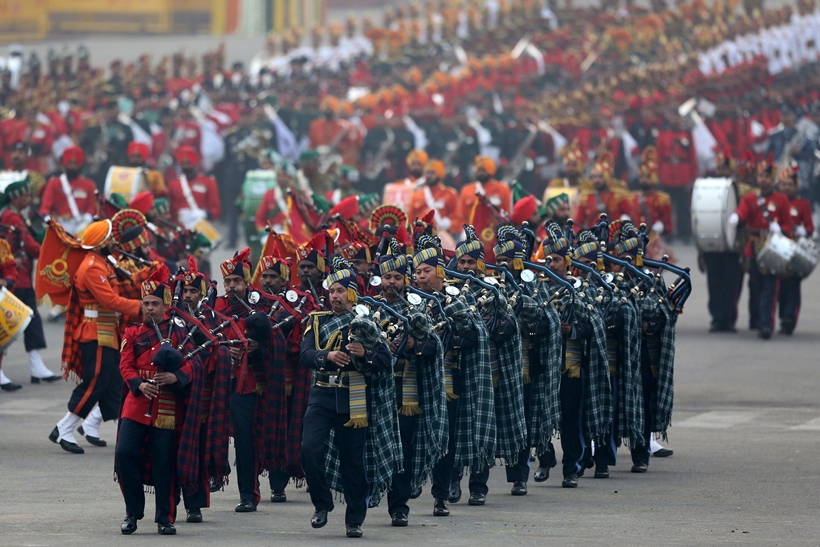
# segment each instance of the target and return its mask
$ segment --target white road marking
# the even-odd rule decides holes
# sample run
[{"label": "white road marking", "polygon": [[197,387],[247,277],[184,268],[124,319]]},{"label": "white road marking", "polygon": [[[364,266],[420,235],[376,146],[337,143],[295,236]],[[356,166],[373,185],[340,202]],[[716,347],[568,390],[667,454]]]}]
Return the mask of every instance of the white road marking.
[{"label": "white road marking", "polygon": [[746,423],[751,421],[762,413],[754,411],[711,411],[696,415],[676,424],[675,427],[709,429],[728,429],[735,426]]},{"label": "white road marking", "polygon": [[816,431],[820,430],[820,417],[818,417],[802,424],[789,428],[790,430],[801,431]]}]

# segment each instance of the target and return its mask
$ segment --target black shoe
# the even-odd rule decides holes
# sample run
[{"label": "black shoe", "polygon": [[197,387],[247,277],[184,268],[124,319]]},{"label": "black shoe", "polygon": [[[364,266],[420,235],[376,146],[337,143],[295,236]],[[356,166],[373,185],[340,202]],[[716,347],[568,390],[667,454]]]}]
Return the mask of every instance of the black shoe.
[{"label": "black shoe", "polygon": [[22,385],[11,382],[8,383],[0,385],[0,389],[4,391],[11,392],[16,391],[22,388],[23,387]]},{"label": "black shoe", "polygon": [[257,509],[256,505],[250,501],[246,500],[241,500],[239,504],[235,508],[235,512],[244,513],[251,512],[255,512]]},{"label": "black shoe", "polygon": [[47,377],[42,378],[38,378],[33,376],[32,375],[30,379],[32,384],[40,384],[41,382],[50,383],[56,382],[58,380],[62,378],[56,375],[52,375]]},{"label": "black shoe", "polygon": [[411,489],[410,499],[417,499],[422,493],[422,486],[418,486]]},{"label": "black shoe", "polygon": [[577,488],[578,484],[578,475],[574,473],[567,475],[565,475],[562,484],[562,488]]},{"label": "black shoe", "polygon": [[186,516],[186,522],[191,523],[201,523],[203,519],[202,514],[200,509],[191,509],[186,511],[187,515]]},{"label": "black shoe", "polygon": [[450,484],[448,500],[451,503],[458,503],[462,496],[462,491],[459,483],[455,483]]},{"label": "black shoe", "polygon": [[550,471],[550,467],[539,467],[534,474],[534,481],[538,483],[548,481]]},{"label": "black shoe", "polygon": [[752,323],[750,322],[749,326],[749,330],[759,330],[760,326],[756,323]]},{"label": "black shoe", "polygon": [[327,523],[328,510],[316,510],[313,515],[311,519],[311,526],[315,529],[324,527]]},{"label": "black shoe", "polygon": [[596,478],[603,479],[609,478],[610,474],[607,465],[596,465],[594,477]]},{"label": "black shoe", "polygon": [[51,442],[56,443],[54,444],[58,443],[59,435],[59,430],[57,426],[55,426],[55,427],[50,434],[48,438]]},{"label": "black shoe", "polygon": [[758,338],[765,340],[767,340],[771,338],[772,337],[772,333],[771,329],[765,329],[761,328],[758,333]]},{"label": "black shoe", "polygon": [[75,443],[63,439],[59,441],[59,445],[66,451],[70,453],[77,454],[84,454],[84,449]]},{"label": "black shoe", "polygon": [[737,331],[734,326],[725,325],[721,324],[713,324],[709,330],[710,333],[736,333]]},{"label": "black shoe", "polygon": [[78,427],[77,431],[80,435],[84,436],[87,441],[91,444],[98,447],[107,447],[107,442],[97,437],[92,436],[88,435],[85,435],[82,425]]},{"label": "black shoe", "polygon": [[672,456],[674,454],[673,450],[665,448],[662,448],[651,454],[652,458],[653,457],[663,458]]},{"label": "black shoe", "polygon": [[362,538],[363,534],[360,524],[346,524],[346,536],[349,538]]},{"label": "black shoe", "polygon": [[137,530],[137,520],[138,520],[136,516],[126,516],[121,526],[121,533],[124,535],[129,535],[133,533]]},{"label": "black shoe", "polygon": [[287,497],[284,490],[276,490],[272,491],[270,501],[273,503],[283,503],[287,501]]},{"label": "black shoe", "polygon": [[648,470],[648,465],[645,463],[637,463],[632,466],[631,471],[633,473],[646,473]]},{"label": "black shoe", "polygon": [[381,501],[371,497],[368,502],[368,509],[370,509],[377,508],[380,502]]},{"label": "black shoe", "polygon": [[523,496],[527,494],[527,486],[525,482],[521,481],[515,481],[511,490],[511,495],[516,496]]},{"label": "black shoe", "polygon": [[392,519],[391,524],[395,527],[404,527],[408,526],[408,516],[402,512],[397,511],[392,515]]},{"label": "black shoe", "polygon": [[157,523],[158,530],[158,534],[163,535],[176,535],[176,530],[173,524],[169,523]]},{"label": "black shoe", "polygon": [[217,492],[221,489],[221,485],[217,484],[213,477],[209,477],[209,489],[211,493]]},{"label": "black shoe", "polygon": [[434,507],[433,516],[438,517],[445,517],[450,515],[450,511],[447,505],[447,501],[443,499],[436,498],[434,503]]},{"label": "black shoe", "polygon": [[481,506],[485,505],[486,499],[486,494],[476,492],[471,493],[468,501],[468,505],[473,506]]},{"label": "black shoe", "polygon": [[790,321],[781,322],[781,328],[779,332],[782,334],[789,336],[793,335],[795,328],[795,324]]}]

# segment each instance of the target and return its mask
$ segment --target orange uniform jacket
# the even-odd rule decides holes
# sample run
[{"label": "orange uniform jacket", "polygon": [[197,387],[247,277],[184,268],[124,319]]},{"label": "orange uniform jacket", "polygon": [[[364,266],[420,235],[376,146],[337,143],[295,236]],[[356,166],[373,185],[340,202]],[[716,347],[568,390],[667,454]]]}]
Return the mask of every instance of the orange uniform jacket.
[{"label": "orange uniform jacket", "polygon": [[[436,186],[430,188],[430,193],[433,199],[439,217],[444,218],[449,218],[451,221],[451,227],[445,231],[456,230],[461,226],[454,224],[458,219],[459,195],[454,189],[439,182]],[[408,211],[408,219],[411,223],[427,214],[430,208],[427,202],[426,194],[424,188],[414,192],[410,200]]]},{"label": "orange uniform jacket", "polygon": [[[494,215],[484,205],[480,203],[476,195],[477,183],[473,182],[466,185],[461,189],[460,196],[460,207],[458,216],[459,222],[470,224],[481,215],[488,215],[488,217]],[[500,199],[499,207],[506,213],[509,214],[511,210],[511,191],[508,185],[491,178],[488,182],[482,184],[485,195],[491,199],[495,197]]]}]

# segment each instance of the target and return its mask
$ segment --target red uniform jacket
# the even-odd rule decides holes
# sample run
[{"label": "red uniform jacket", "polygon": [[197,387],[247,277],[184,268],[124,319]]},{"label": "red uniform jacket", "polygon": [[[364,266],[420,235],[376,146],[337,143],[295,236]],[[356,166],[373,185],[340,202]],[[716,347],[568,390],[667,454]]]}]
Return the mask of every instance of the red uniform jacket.
[{"label": "red uniform jacket", "polygon": [[[772,192],[768,195],[763,197],[763,206],[759,205],[760,192],[750,192],[743,196],[736,211],[739,217],[740,222],[746,224],[752,233],[746,252],[747,256],[751,256],[753,248],[752,246],[753,240],[759,240],[765,238],[770,226],[770,222],[776,221],[781,227],[783,234],[790,237],[792,233],[792,218],[790,214],[790,202],[784,194],[777,192]],[[764,214],[764,209],[768,214],[768,220]]]},{"label": "red uniform jacket", "polygon": [[811,204],[805,199],[798,197],[794,197],[789,200],[789,211],[792,221],[793,228],[795,228],[802,225],[805,229],[808,237],[812,237],[814,232],[814,228],[812,215]]},{"label": "red uniform jacket", "polygon": [[[651,229],[654,223],[660,220],[664,226],[664,235],[668,235],[672,233],[673,228],[671,220],[671,201],[668,193],[657,191],[647,194],[637,192],[631,195],[626,202],[629,212],[627,212],[633,220],[636,227],[642,223],[646,223],[647,229]],[[643,197],[643,203],[640,201]]]},{"label": "red uniform jacket", "polygon": [[[181,368],[174,372],[178,382],[170,386],[163,386],[158,396],[152,405],[139,389],[140,384],[149,379],[162,370],[153,363],[153,357],[160,347],[159,338],[152,325],[134,324],[125,329],[120,352],[120,372],[129,390],[122,403],[122,411],[121,418],[127,418],[143,425],[156,425],[157,419],[163,416],[174,416],[176,426],[181,426],[184,419],[184,411],[177,396],[177,391],[189,384],[192,371],[191,360],[184,361]],[[176,327],[172,330],[171,337],[174,348],[181,343],[185,335],[182,329]],[[157,324],[164,336],[169,330],[170,322],[166,320]],[[144,416],[151,406],[151,417]]]},{"label": "red uniform jacket", "polygon": [[659,170],[659,177],[662,184],[669,187],[678,188],[692,184],[698,175],[698,169],[697,158],[691,132],[687,131],[675,131],[666,129],[659,132],[656,145],[658,154]]},{"label": "red uniform jacket", "polygon": [[[71,211],[67,202],[59,177],[53,177],[47,182],[43,192],[39,212],[41,216],[50,215],[60,218],[71,217]],[[75,200],[80,214],[88,213],[95,214],[97,203],[95,195],[96,186],[94,182],[82,176],[78,176],[75,180],[69,182]]]},{"label": "red uniform jacket", "polygon": [[618,219],[625,214],[632,216],[632,212],[627,201],[627,196],[623,192],[607,191],[602,193],[594,192],[582,194],[580,199],[578,212],[574,221],[575,225],[580,228],[589,228],[595,225],[599,222],[601,213],[606,213],[610,222]]},{"label": "red uniform jacket", "polygon": [[172,147],[174,154],[178,148],[185,146],[191,146],[199,155],[201,146],[201,132],[199,124],[195,121],[181,121],[175,124],[172,141]]},{"label": "red uniform jacket", "polygon": [[40,245],[30,234],[21,215],[7,206],[0,211],[0,224],[7,226],[12,226],[17,229],[12,232],[6,233],[5,237],[9,244],[12,252],[21,261],[17,267],[18,278],[14,288],[27,289],[32,289],[32,261],[39,257]]},{"label": "red uniform jacket", "polygon": [[[260,344],[260,348],[254,352],[249,353],[243,361],[234,365],[232,373],[232,377],[237,379],[236,393],[243,394],[260,393],[266,386],[266,372],[268,355],[267,340],[257,340]],[[240,330],[245,332],[246,328],[244,318],[249,315],[247,310],[242,304],[229,300],[227,296],[221,296],[215,300],[214,310],[228,317],[235,315],[240,318],[237,324]],[[264,294],[260,293],[261,299],[255,304],[247,304],[254,310],[267,314],[270,310],[272,303]],[[246,367],[244,371],[240,369]]]},{"label": "red uniform jacket", "polygon": [[[205,210],[208,214],[210,220],[214,221],[219,219],[221,212],[221,204],[219,198],[219,193],[215,179],[198,173],[196,178],[192,180],[188,180],[192,195],[198,207]],[[168,191],[170,210],[172,218],[176,219],[180,209],[189,208],[189,206],[182,189],[181,183],[179,179],[172,180],[168,187]]]},{"label": "red uniform jacket", "polygon": [[[267,225],[269,221],[273,225],[284,225],[287,219],[286,212],[281,210],[275,196],[275,190],[271,189],[266,192],[256,213],[255,220],[255,225],[258,230],[263,230]],[[287,195],[283,194],[282,200],[285,205],[287,204]]]}]

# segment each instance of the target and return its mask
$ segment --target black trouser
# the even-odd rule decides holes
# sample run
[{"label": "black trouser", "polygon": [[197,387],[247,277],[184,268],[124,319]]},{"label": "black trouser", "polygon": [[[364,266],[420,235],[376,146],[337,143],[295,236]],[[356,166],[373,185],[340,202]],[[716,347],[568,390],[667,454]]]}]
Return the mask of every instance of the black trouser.
[{"label": "black trouser", "polygon": [[447,402],[447,410],[449,425],[449,438],[447,454],[440,459],[435,465],[432,472],[432,484],[431,493],[434,498],[439,499],[447,500],[449,496],[449,491],[453,476],[455,460],[456,431],[457,429],[458,407],[459,400],[455,399]]},{"label": "black trouser", "polygon": [[583,389],[585,372],[581,371],[581,378],[571,378],[566,374],[562,374],[560,390],[560,395],[562,415],[561,422],[561,443],[563,454],[562,460],[564,476],[581,472],[581,462],[585,457],[585,447],[586,443],[583,431]]},{"label": "black trouser", "polygon": [[759,304],[762,285],[761,282],[762,275],[753,261],[750,266],[748,283],[749,291],[748,310],[750,319],[749,322],[749,329],[756,330],[760,328],[760,308]]},{"label": "black trouser", "polygon": [[332,511],[334,505],[333,499],[326,475],[325,456],[325,442],[331,429],[335,431],[335,441],[339,449],[340,467],[346,509],[345,524],[363,524],[367,510],[369,487],[365,467],[365,443],[367,428],[344,427],[344,424],[350,420],[350,414],[340,414],[321,405],[309,404],[305,415],[300,457],[310,493],[311,500],[316,510]]},{"label": "black trouser", "polygon": [[691,185],[683,187],[665,187],[665,189],[670,195],[674,220],[675,223],[673,235],[678,238],[683,239],[688,239],[691,235]]},{"label": "black trouser", "polygon": [[610,379],[612,403],[612,414],[613,418],[603,443],[595,445],[594,460],[596,466],[615,466],[617,454],[616,435],[618,424],[618,414],[617,410],[618,404],[618,379],[617,375],[611,375]]},{"label": "black trouser", "polygon": [[[287,485],[290,481],[290,473],[286,470],[272,469],[268,469],[269,480],[269,484],[271,491],[284,491]],[[287,396],[287,409],[288,423],[290,423],[293,400],[293,396]]]},{"label": "black trouser", "polygon": [[647,345],[644,341],[641,345],[641,374],[643,395],[644,421],[643,443],[639,446],[632,446],[631,453],[633,464],[644,464],[649,465],[651,450],[650,446],[652,431],[652,425],[654,421],[654,413],[653,409],[656,407],[657,389],[657,380],[653,374]]},{"label": "black trouser", "polygon": [[115,454],[118,479],[126,506],[126,514],[140,519],[144,517],[145,497],[143,480],[142,455],[146,437],[150,454],[151,473],[155,494],[155,522],[166,524],[175,522],[177,505],[179,501],[178,491],[175,487],[176,464],[174,450],[174,439],[175,431],[171,429],[161,429],[141,424],[126,418],[120,422]]},{"label": "black trouser", "polygon": [[708,252],[703,254],[706,265],[707,284],[709,300],[708,305],[709,312],[712,317],[713,326],[724,328],[734,328],[738,315],[737,302],[742,284],[743,272],[739,252],[724,252],[716,253]]},{"label": "black trouser", "polygon": [[785,325],[789,325],[793,328],[797,325],[801,304],[801,279],[796,277],[786,277],[780,279],[779,295],[778,299],[779,303],[779,315],[781,323],[781,327]]},{"label": "black trouser", "polygon": [[412,487],[411,483],[415,472],[413,465],[414,461],[415,445],[414,441],[418,416],[412,416],[398,415],[400,433],[402,445],[404,468],[403,473],[394,473],[392,477],[392,487],[388,494],[388,512],[392,515],[398,511],[409,516],[409,509],[408,502],[410,498]]},{"label": "black trouser", "polygon": [[[779,281],[776,276],[762,273],[757,266],[756,261],[752,261],[750,269],[750,289],[753,282],[757,289],[757,294],[750,294],[750,311],[751,313],[751,306],[756,306],[757,324],[760,329],[769,331],[773,330],[775,310],[778,297],[778,289]],[[751,300],[754,296],[756,300]]]},{"label": "black trouser", "polygon": [[532,437],[530,429],[532,412],[531,407],[531,402],[532,384],[523,384],[524,409],[525,419],[527,427],[527,441],[526,448],[521,450],[518,455],[517,460],[513,465],[506,467],[506,477],[508,483],[513,483],[518,481],[526,483],[529,476],[530,467],[529,462],[530,448],[532,444]]},{"label": "black trouser", "polygon": [[258,475],[257,456],[254,439],[254,419],[257,397],[257,393],[245,394],[239,394],[231,393],[230,407],[236,457],[236,465],[237,479],[240,496],[240,500],[258,504],[261,498],[260,493]]},{"label": "black trouser", "polygon": [[199,479],[200,483],[195,493],[191,495],[182,495],[183,500],[186,510],[206,508],[210,505],[210,493],[209,474],[204,464],[206,455],[207,433],[207,424],[200,425],[200,434],[199,439],[200,445],[199,464],[200,468]]},{"label": "black trouser", "polygon": [[85,419],[96,403],[100,405],[103,421],[118,419],[123,382],[119,368],[119,352],[115,349],[101,346],[95,341],[79,344],[82,367],[82,382],[74,388],[68,403],[68,411]]},{"label": "black trouser", "polygon": [[38,308],[35,290],[30,289],[14,288],[13,294],[34,311],[30,322],[24,332],[24,342],[26,352],[47,348],[40,314]]}]

